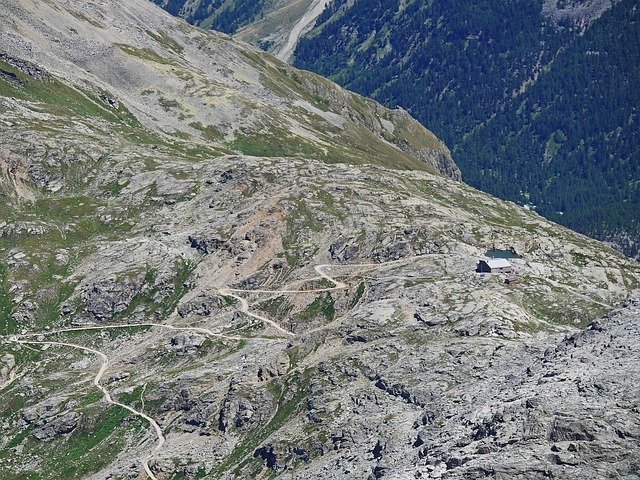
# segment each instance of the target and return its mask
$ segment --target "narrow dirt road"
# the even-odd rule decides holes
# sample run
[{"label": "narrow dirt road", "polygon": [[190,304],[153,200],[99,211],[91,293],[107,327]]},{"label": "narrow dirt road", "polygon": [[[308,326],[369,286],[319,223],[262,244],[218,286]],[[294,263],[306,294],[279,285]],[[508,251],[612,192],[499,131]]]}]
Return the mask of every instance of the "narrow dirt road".
[{"label": "narrow dirt road", "polygon": [[[240,310],[244,313],[252,317],[262,321],[270,325],[280,332],[290,336],[295,336],[294,333],[284,328],[272,320],[251,312],[249,305],[247,300],[236,293],[269,294],[281,294],[286,293],[293,294],[318,293],[335,291],[349,288],[349,285],[340,281],[328,274],[325,270],[336,268],[348,267],[353,268],[377,268],[407,261],[409,258],[401,258],[401,259],[377,263],[347,264],[321,264],[313,267],[318,276],[312,279],[308,279],[305,281],[321,278],[333,283],[334,287],[311,289],[282,289],[278,290],[268,289],[250,289],[221,288],[217,290],[220,295],[234,297],[240,304]],[[413,260],[430,255],[427,254],[411,257]]]},{"label": "narrow dirt road", "polygon": [[296,335],[282,327],[272,320],[262,316],[252,313],[250,310],[248,302],[243,298],[231,292],[235,291],[237,290],[225,289],[219,289],[219,294],[229,296],[236,299],[240,304],[240,311],[253,318],[257,319],[266,323],[270,325],[280,332],[286,335],[291,336]]},{"label": "narrow dirt road", "polygon": [[[263,293],[267,294],[286,293],[296,294],[309,293],[318,293],[334,291],[348,288],[347,284],[336,279],[325,272],[325,269],[344,268],[367,268],[367,269],[384,267],[390,265],[404,262],[409,260],[409,258],[401,258],[401,259],[377,263],[347,264],[321,264],[314,267],[314,269],[319,276],[312,279],[300,280],[307,281],[322,278],[334,284],[333,287],[310,289],[281,289],[277,290],[269,289],[249,289],[223,288],[218,290],[222,295],[226,294],[238,298],[230,292],[249,293]],[[431,255],[441,255],[439,254],[427,254],[417,256],[409,257],[414,260]]]},{"label": "narrow dirt road", "polygon": [[[101,366],[93,381],[94,385],[102,392],[104,398],[108,403],[125,409],[149,423],[153,429],[157,438],[155,447],[142,461],[142,465],[147,476],[152,480],[158,480],[149,467],[149,462],[162,448],[166,441],[163,431],[157,421],[143,412],[114,400],[107,388],[102,385],[101,381],[109,366],[109,360],[106,354],[98,350],[80,345],[65,342],[23,339],[72,332],[98,330],[109,330],[122,329],[139,326],[144,327],[155,327],[177,331],[195,331],[212,337],[233,340],[242,340],[246,337],[222,334],[203,327],[187,326],[183,327],[165,324],[151,323],[138,323],[140,324],[106,325],[67,328],[49,331],[8,336],[8,340],[30,348],[29,345],[46,345],[72,348],[91,353],[100,357],[102,361]],[[425,255],[379,263],[347,264],[324,264],[315,266],[314,269],[318,276],[304,281],[323,279],[334,284],[334,287],[303,290],[290,289],[276,290],[259,289],[249,290],[226,288],[217,289],[219,293],[236,299],[240,303],[239,310],[247,315],[264,322],[285,335],[292,337],[296,334],[278,325],[275,321],[251,312],[248,301],[234,292],[275,294],[286,293],[317,293],[333,291],[350,288],[348,284],[340,281],[330,275],[326,270],[341,268],[378,268],[419,258]],[[0,388],[4,388],[15,379],[15,372],[12,371],[9,381]]]},{"label": "narrow dirt road", "polygon": [[40,332],[21,335],[22,336],[34,336],[47,335],[47,336],[60,333],[96,330],[105,330],[124,329],[132,327],[157,327],[177,331],[195,331],[209,336],[231,340],[243,340],[244,337],[228,335],[214,332],[212,330],[201,327],[189,326],[180,327],[166,324],[152,323],[136,323],[134,324],[112,325],[91,326],[83,327],[74,327],[49,331],[45,332]]},{"label": "narrow dirt road", "polygon": [[28,341],[15,339],[16,343],[30,345],[42,345],[61,346],[73,348],[92,353],[98,356],[102,359],[102,364],[93,381],[94,385],[102,392],[105,399],[109,404],[115,405],[125,409],[148,422],[154,428],[157,439],[156,445],[149,455],[142,460],[143,467],[146,473],[151,480],[158,480],[151,470],[148,463],[151,459],[163,446],[166,440],[160,425],[153,418],[138,410],[114,400],[109,391],[100,382],[109,366],[109,359],[103,352],[87,347],[70,343],[47,341]]}]

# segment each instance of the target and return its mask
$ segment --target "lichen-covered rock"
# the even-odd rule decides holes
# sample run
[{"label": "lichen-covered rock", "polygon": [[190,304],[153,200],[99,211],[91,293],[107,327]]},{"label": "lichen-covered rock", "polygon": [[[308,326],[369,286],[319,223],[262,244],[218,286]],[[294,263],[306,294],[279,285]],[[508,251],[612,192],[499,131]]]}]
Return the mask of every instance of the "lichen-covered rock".
[{"label": "lichen-covered rock", "polygon": [[177,308],[178,313],[181,317],[185,317],[189,315],[195,315],[208,317],[221,310],[226,304],[224,298],[218,295],[205,294],[201,294],[196,297],[188,301],[179,304]]},{"label": "lichen-covered rock", "polygon": [[179,355],[191,355],[197,352],[199,348],[205,343],[205,337],[197,333],[181,333],[174,336],[170,339],[170,348],[175,351]]},{"label": "lichen-covered rock", "polygon": [[35,427],[33,433],[34,437],[41,441],[48,442],[59,436],[71,433],[71,432],[77,428],[80,423],[82,417],[80,413],[72,411],[57,417],[40,419],[35,421]]},{"label": "lichen-covered rock", "polygon": [[84,310],[97,320],[100,321],[108,320],[117,314],[125,311],[129,306],[136,295],[140,292],[143,282],[140,277],[124,277],[106,280],[92,285],[82,293],[82,299],[84,302]]}]

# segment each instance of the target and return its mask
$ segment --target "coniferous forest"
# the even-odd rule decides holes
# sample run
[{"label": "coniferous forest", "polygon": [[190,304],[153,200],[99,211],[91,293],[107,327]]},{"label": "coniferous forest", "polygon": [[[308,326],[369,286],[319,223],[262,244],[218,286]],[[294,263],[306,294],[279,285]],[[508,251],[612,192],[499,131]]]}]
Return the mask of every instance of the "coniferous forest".
[{"label": "coniferous forest", "polygon": [[639,10],[634,0],[623,0],[598,17],[583,11],[581,17],[543,12],[543,1],[507,0],[445,1],[357,0],[352,4],[337,0],[326,9],[315,27],[297,46],[295,65],[330,77],[346,87],[372,97],[390,106],[401,106],[441,137],[452,150],[466,182],[497,196],[532,206],[542,215],[587,234],[615,242],[628,253],[636,256],[639,250],[632,240],[640,238],[640,118],[640,37]]},{"label": "coniferous forest", "polygon": [[151,0],[173,15],[182,17],[190,23],[205,28],[221,31],[225,33],[232,34],[255,19],[261,16],[264,6],[264,0],[207,0],[203,1],[183,0]]}]

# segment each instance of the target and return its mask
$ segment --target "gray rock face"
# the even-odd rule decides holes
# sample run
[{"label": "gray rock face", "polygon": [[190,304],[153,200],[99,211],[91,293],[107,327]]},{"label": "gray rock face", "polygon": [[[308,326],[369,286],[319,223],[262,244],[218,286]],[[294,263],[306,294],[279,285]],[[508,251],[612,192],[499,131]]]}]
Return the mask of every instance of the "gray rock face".
[{"label": "gray rock face", "polygon": [[71,433],[77,428],[81,420],[81,415],[77,412],[72,411],[57,417],[41,419],[35,420],[34,427],[33,436],[39,440],[45,442],[50,441],[59,436]]},{"label": "gray rock face", "polygon": [[254,457],[262,461],[267,468],[277,473],[283,470],[290,469],[297,463],[309,463],[310,459],[310,453],[306,448],[298,446],[280,445],[275,445],[270,443],[262,446],[254,451]]},{"label": "gray rock face", "polygon": [[418,387],[417,391],[412,391],[402,384],[398,383],[390,385],[389,382],[382,378],[378,378],[375,383],[375,386],[392,396],[401,398],[408,403],[416,405],[420,407],[424,407],[432,401],[431,394],[428,390],[422,393]]},{"label": "gray rock face", "polygon": [[222,432],[236,434],[249,431],[261,425],[263,421],[271,416],[269,412],[272,405],[272,400],[269,395],[264,392],[255,391],[247,392],[241,392],[232,386],[226,396],[219,411],[218,424],[218,429]]},{"label": "gray rock face", "polygon": [[435,170],[440,172],[452,179],[458,181],[462,181],[462,175],[460,169],[452,160],[450,156],[446,152],[423,149],[425,150],[416,150],[409,147],[408,152],[423,160],[427,164],[432,166]]},{"label": "gray rock face", "polygon": [[7,353],[0,357],[0,384],[4,384],[10,380],[15,373],[14,369],[16,364],[14,355]]},{"label": "gray rock face", "polygon": [[[45,81],[50,81],[51,77],[46,71],[40,68],[35,64],[10,55],[4,52],[0,52],[0,60],[9,64],[26,74],[37,79]],[[15,79],[15,76],[11,77]]]},{"label": "gray rock face", "polygon": [[15,73],[6,71],[1,69],[0,70],[0,78],[16,86],[22,86],[23,82]]},{"label": "gray rock face", "polygon": [[197,401],[193,399],[191,391],[187,388],[181,388],[177,394],[171,391],[164,389],[160,398],[166,398],[166,396],[173,397],[164,402],[161,408],[166,411],[180,411],[191,412],[198,405]]},{"label": "gray rock face", "polygon": [[380,250],[375,253],[374,256],[375,259],[380,262],[384,262],[394,260],[398,260],[409,256],[413,254],[413,251],[410,244],[405,241],[399,241],[384,247]]},{"label": "gray rock face", "polygon": [[286,374],[290,367],[290,358],[286,355],[280,355],[271,362],[265,365],[259,366],[257,373],[257,379],[262,382],[268,381]]},{"label": "gray rock face", "polygon": [[[352,403],[355,416],[345,416],[345,424],[333,432],[332,441],[337,452],[362,452],[371,439],[370,430],[355,427],[353,418],[369,417],[382,405],[399,415],[397,422],[379,423],[374,428],[388,440],[376,440],[371,449],[371,460],[348,460],[350,475],[369,470],[373,478],[421,478],[539,478],[597,478],[617,475],[626,479],[637,467],[637,449],[640,439],[640,415],[628,402],[640,393],[636,385],[625,384],[625,372],[635,376],[639,356],[637,323],[640,318],[640,301],[636,299],[620,310],[574,334],[527,346],[510,348],[496,336],[488,342],[496,347],[491,366],[480,362],[484,349],[468,339],[462,348],[439,347],[427,364],[429,370],[422,370],[420,358],[428,355],[405,352],[408,356],[398,368],[382,363],[375,370],[388,372],[384,376],[365,374],[362,367],[354,371],[356,377],[367,379],[387,396],[372,398],[365,388]],[[264,461],[282,469],[289,457],[284,452],[269,447],[258,452]],[[345,358],[333,363],[336,367],[324,366],[321,371],[343,389],[347,385],[337,374],[349,360]],[[316,409],[330,404],[334,395],[323,389],[313,389],[309,403]],[[458,378],[456,386],[442,389],[445,378]],[[340,469],[330,468],[332,478],[341,478]],[[396,379],[410,379],[414,386],[407,386]],[[613,374],[612,365],[618,365],[622,369]],[[434,360],[446,352],[446,360]]]},{"label": "gray rock face", "polygon": [[189,315],[209,316],[221,310],[226,304],[225,300],[219,295],[201,294],[194,298],[177,306],[177,312],[181,317],[185,317]]},{"label": "gray rock face", "polygon": [[220,414],[220,429],[224,432],[231,428],[240,429],[250,423],[254,413],[253,407],[249,401],[243,398],[242,398],[231,401],[227,401],[223,406],[223,408]]},{"label": "gray rock face", "polygon": [[28,324],[33,322],[35,313],[37,306],[34,302],[30,301],[25,301],[20,303],[12,314],[11,317],[14,322],[19,325],[23,325]]},{"label": "gray rock face", "polygon": [[595,435],[589,431],[596,425],[588,425],[592,422],[581,422],[575,419],[558,417],[554,419],[550,427],[549,439],[555,442],[574,441],[592,441],[595,439]]},{"label": "gray rock face", "polygon": [[582,28],[596,20],[614,4],[620,0],[571,0],[563,2],[558,2],[558,0],[545,0],[543,3],[542,13],[557,24],[568,21]]},{"label": "gray rock face", "polygon": [[179,334],[172,337],[170,341],[170,347],[179,355],[190,355],[195,353],[205,343],[205,337],[199,334],[193,333],[191,334]]},{"label": "gray rock face", "polygon": [[193,234],[188,237],[188,241],[191,247],[204,254],[210,254],[222,250],[232,253],[233,249],[229,242],[215,235],[207,234]]},{"label": "gray rock face", "polygon": [[134,278],[122,278],[124,279],[108,280],[95,284],[83,294],[83,299],[85,303],[85,310],[97,320],[102,321],[112,318],[113,316],[126,310],[142,286],[140,279]]},{"label": "gray rock face", "polygon": [[347,263],[357,258],[360,248],[356,243],[351,244],[346,240],[341,239],[334,243],[329,247],[329,252],[332,259]]}]

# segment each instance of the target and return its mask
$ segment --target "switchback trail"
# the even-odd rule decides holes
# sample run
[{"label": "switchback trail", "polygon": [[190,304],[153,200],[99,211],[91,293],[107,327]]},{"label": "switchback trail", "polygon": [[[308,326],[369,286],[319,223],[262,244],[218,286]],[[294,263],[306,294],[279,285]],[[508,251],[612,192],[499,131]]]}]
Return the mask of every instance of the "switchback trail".
[{"label": "switchback trail", "polygon": [[276,293],[290,293],[294,294],[309,293],[317,293],[334,291],[348,288],[347,284],[336,279],[325,272],[325,269],[342,268],[373,268],[382,267],[406,261],[410,259],[418,259],[426,256],[436,254],[426,254],[422,255],[385,262],[375,263],[349,264],[321,264],[314,267],[314,269],[319,276],[318,278],[322,278],[334,284],[333,287],[310,289],[253,289],[223,288],[217,290],[222,294],[222,292],[257,293],[273,294]]},{"label": "switchback trail", "polygon": [[[22,340],[18,337],[48,336],[56,334],[82,331],[99,330],[111,330],[122,329],[139,326],[144,327],[158,327],[176,331],[194,331],[218,338],[222,338],[230,340],[242,340],[244,337],[233,336],[217,333],[202,327],[178,327],[171,325],[152,323],[138,323],[140,324],[111,325],[76,327],[55,330],[51,331],[11,336],[10,340],[22,345],[41,345],[64,346],[88,352],[98,356],[102,359],[102,364],[94,379],[93,383],[103,394],[106,401],[110,404],[119,406],[140,417],[149,423],[154,429],[157,439],[156,447],[141,462],[146,473],[151,480],[158,480],[150,468],[148,463],[162,448],[166,440],[162,430],[157,421],[145,413],[125,404],[115,401],[109,392],[100,382],[109,366],[109,360],[105,353],[95,349],[71,343],[52,341]],[[8,386],[9,382],[2,387]]]},{"label": "switchback trail", "polygon": [[[120,325],[103,325],[65,328],[56,330],[9,336],[9,340],[27,347],[31,345],[46,345],[73,348],[94,354],[101,358],[102,364],[93,381],[94,385],[102,392],[103,396],[108,403],[125,409],[149,423],[154,430],[157,438],[156,444],[152,451],[142,461],[144,471],[151,480],[158,480],[149,467],[149,462],[162,448],[166,441],[163,431],[157,421],[145,413],[125,404],[115,401],[108,390],[100,383],[109,366],[109,360],[106,354],[98,350],[80,345],[64,342],[40,340],[26,340],[21,338],[29,338],[73,332],[97,330],[111,330],[124,329],[132,327],[155,327],[177,331],[194,331],[213,337],[231,340],[244,340],[246,337],[222,334],[203,327],[187,326],[182,327],[167,324],[151,323],[137,323]],[[325,271],[334,268],[377,268],[409,260],[407,258],[382,263],[344,264],[323,264],[313,267],[318,277],[333,283],[333,287],[303,290],[297,289],[270,290],[264,289],[249,290],[229,288],[218,288],[219,293],[236,299],[240,304],[240,311],[247,315],[264,322],[270,325],[281,333],[293,337],[294,333],[282,327],[272,320],[251,312],[248,301],[235,293],[266,293],[270,294],[279,293],[319,293],[347,289],[349,285],[334,278]],[[14,381],[15,376],[9,380]]]},{"label": "switchback trail", "polygon": [[228,289],[219,289],[219,294],[229,296],[237,300],[240,304],[240,311],[244,313],[249,316],[262,321],[270,325],[280,332],[286,335],[291,336],[296,335],[282,327],[272,320],[262,316],[255,314],[250,311],[248,302],[243,298],[231,292],[236,290]]},{"label": "switchback trail", "polygon": [[[143,467],[148,477],[152,480],[158,480],[150,468],[148,463],[162,448],[166,440],[162,430],[157,421],[145,413],[125,404],[115,401],[109,392],[100,382],[109,366],[109,360],[105,353],[89,347],[66,342],[30,340],[23,340],[19,337],[30,337],[49,336],[57,334],[83,331],[100,330],[111,330],[124,329],[132,327],[157,327],[177,331],[195,331],[209,336],[231,340],[243,340],[245,337],[227,335],[215,332],[207,328],[191,326],[180,327],[171,325],[154,323],[138,323],[136,324],[89,326],[83,327],[74,327],[42,332],[31,333],[20,335],[13,335],[9,337],[10,341],[26,346],[31,345],[41,345],[64,346],[88,352],[98,356],[102,359],[102,364],[94,379],[93,383],[103,394],[106,401],[110,404],[119,406],[140,417],[149,423],[155,431],[157,442],[150,454],[142,460]],[[274,322],[262,317],[249,313],[245,300],[238,297],[248,314],[277,326]],[[15,378],[14,368],[9,381],[4,384],[2,388],[8,386]],[[280,330],[286,333],[284,329]]]},{"label": "switchback trail", "polygon": [[226,287],[217,289],[220,295],[234,297],[240,304],[240,310],[244,313],[252,317],[267,323],[282,333],[291,336],[295,336],[294,333],[284,328],[272,320],[256,314],[251,313],[247,300],[236,293],[278,294],[288,293],[293,294],[318,293],[335,291],[349,288],[349,285],[340,281],[328,274],[325,270],[336,268],[374,268],[383,267],[394,264],[404,262],[411,259],[415,260],[427,256],[440,255],[442,254],[425,254],[386,262],[372,263],[350,264],[321,264],[313,267],[318,277],[333,283],[333,287],[310,289],[242,289]]}]

